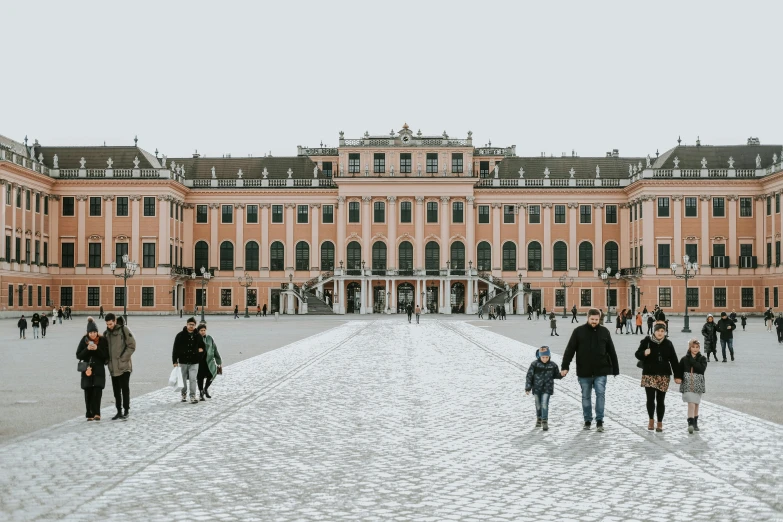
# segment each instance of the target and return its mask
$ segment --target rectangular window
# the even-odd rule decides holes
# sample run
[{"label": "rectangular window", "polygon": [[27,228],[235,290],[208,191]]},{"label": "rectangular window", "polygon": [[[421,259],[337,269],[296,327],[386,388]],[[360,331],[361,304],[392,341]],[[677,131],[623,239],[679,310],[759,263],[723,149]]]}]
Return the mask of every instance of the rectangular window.
[{"label": "rectangular window", "polygon": [[751,244],[740,244],[740,256],[744,257],[749,256],[753,256],[753,245]]},{"label": "rectangular window", "polygon": [[775,196],[775,211],[776,213],[780,213],[780,193],[776,193]]},{"label": "rectangular window", "polygon": [[580,224],[590,224],[592,221],[592,205],[580,205]]},{"label": "rectangular window", "polygon": [[554,215],[555,221],[554,219],[555,224],[566,224],[566,205],[554,205]]},{"label": "rectangular window", "polygon": [[713,209],[713,217],[725,217],[725,199],[722,197],[712,197]]},{"label": "rectangular window", "polygon": [[452,153],[452,173],[463,173],[463,153]]},{"label": "rectangular window", "polygon": [[221,223],[225,224],[229,224],[233,223],[233,205],[221,205]]},{"label": "rectangular window", "polygon": [[246,288],[246,306],[251,307],[257,306],[257,289]]},{"label": "rectangular window", "polygon": [[154,287],[142,287],[142,299],[141,306],[146,307],[150,307],[154,306],[155,302],[154,295]]},{"label": "rectangular window", "polygon": [[725,255],[725,244],[714,244],[713,247],[713,256],[718,257],[724,257]]},{"label": "rectangular window", "polygon": [[628,221],[632,222],[636,219],[637,215],[637,207],[638,206],[634,205],[630,207],[629,208],[629,214],[630,220]]},{"label": "rectangular window", "polygon": [[114,287],[114,306],[119,308],[124,306],[125,302],[125,287]]},{"label": "rectangular window", "polygon": [[246,205],[246,219],[248,224],[256,224],[259,222],[258,211],[258,205],[252,204],[254,205]]},{"label": "rectangular window", "polygon": [[381,201],[375,201],[373,204],[373,219],[374,223],[385,223],[385,203]]},{"label": "rectangular window", "polygon": [[764,306],[765,308],[769,308],[770,296],[769,288],[767,287],[765,288],[764,289]]},{"label": "rectangular window", "polygon": [[327,224],[334,224],[334,205],[322,205],[322,223]]},{"label": "rectangular window", "polygon": [[205,289],[196,289],[196,306],[202,306],[202,307],[206,305],[207,295],[207,290]]},{"label": "rectangular window", "polygon": [[378,173],[385,173],[385,153],[374,153],[373,158],[373,172],[377,174]]},{"label": "rectangular window", "polygon": [[117,208],[116,213],[117,217],[125,217],[129,216],[129,208],[128,197],[116,197],[117,204]]},{"label": "rectangular window", "polygon": [[14,305],[14,288],[13,284],[9,284],[8,287],[8,306],[13,307]]},{"label": "rectangular window", "polygon": [[426,202],[426,219],[427,223],[438,223],[438,203],[433,201]]},{"label": "rectangular window", "polygon": [[360,173],[360,154],[356,153],[350,153],[348,161],[348,169],[349,173]]},{"label": "rectangular window", "polygon": [[590,307],[592,302],[591,299],[591,289],[581,289],[580,294],[580,307]]},{"label": "rectangular window", "polygon": [[607,302],[609,307],[616,307],[617,305],[617,290],[615,289],[607,289]]},{"label": "rectangular window", "polygon": [[780,265],[781,249],[781,243],[779,240],[775,242],[775,265],[778,266]]},{"label": "rectangular window", "polygon": [[659,293],[658,302],[660,307],[671,307],[671,287],[659,287]]},{"label": "rectangular window", "polygon": [[694,263],[698,263],[698,244],[685,244],[685,253],[689,258],[689,262]]},{"label": "rectangular window", "polygon": [[156,243],[143,243],[143,268],[155,268],[155,263],[156,261],[155,257],[156,253]]},{"label": "rectangular window", "polygon": [[453,202],[452,207],[452,222],[456,224],[463,223],[464,219],[464,202]]},{"label": "rectangular window", "polygon": [[221,290],[221,306],[228,307],[232,306],[232,290],[223,288]]},{"label": "rectangular window", "polygon": [[605,205],[606,224],[614,224],[618,223],[617,205]]},{"label": "rectangular window", "polygon": [[115,243],[115,260],[117,268],[125,268],[125,263],[122,257],[128,254],[128,243]]},{"label": "rectangular window", "polygon": [[348,223],[360,223],[360,206],[359,202],[355,201],[350,201],[348,204]]},{"label": "rectangular window", "polygon": [[686,300],[686,306],[692,308],[699,307],[699,288],[694,288],[690,287],[687,289]]},{"label": "rectangular window", "polygon": [[670,268],[671,263],[670,252],[670,244],[658,244],[658,268]]},{"label": "rectangular window", "polygon": [[44,215],[48,215],[49,213],[49,197],[47,196],[48,197],[44,197]]},{"label": "rectangular window", "polygon": [[283,205],[272,205],[272,224],[283,224]]},{"label": "rectangular window", "polygon": [[558,307],[564,307],[565,305],[565,291],[562,289],[555,289],[555,306]]},{"label": "rectangular window", "polygon": [[750,308],[754,307],[754,288],[741,288],[741,306],[745,308]]},{"label": "rectangular window", "polygon": [[489,177],[489,161],[480,161],[479,164],[479,170],[480,176],[481,178],[485,178]]},{"label": "rectangular window", "polygon": [[61,244],[61,267],[66,268],[74,268],[74,243],[65,243],[65,242]]},{"label": "rectangular window", "polygon": [[698,213],[697,198],[695,197],[685,197],[685,217],[697,217]]},{"label": "rectangular window", "polygon": [[409,201],[402,201],[400,205],[400,223],[412,223],[412,203]]},{"label": "rectangular window", "polygon": [[639,203],[638,206],[639,213],[638,214],[639,219],[642,219],[643,217],[643,207],[642,203]]},{"label": "rectangular window", "polygon": [[31,192],[28,188],[25,193],[25,207],[28,212],[31,208]]},{"label": "rectangular window", "polygon": [[666,217],[670,217],[670,212],[669,197],[657,197],[658,215],[659,218]]},{"label": "rectangular window", "polygon": [[740,217],[753,217],[752,206],[752,198],[748,197],[740,197]]},{"label": "rectangular window", "polygon": [[[778,308],[779,304],[779,288],[774,286],[773,291],[773,306],[774,308]],[[40,292],[40,286],[39,288],[39,294]]]},{"label": "rectangular window", "polygon": [[512,205],[504,205],[503,220],[503,224],[511,224],[515,223],[515,207]]},{"label": "rectangular window", "polygon": [[767,265],[769,268],[772,264],[772,243],[768,242],[766,244],[766,251]]},{"label": "rectangular window", "polygon": [[62,306],[73,306],[73,287],[60,287],[60,303],[58,303]]},{"label": "rectangular window", "polygon": [[36,193],[35,196],[35,211],[36,213],[40,213],[40,207],[41,197],[39,193]]},{"label": "rectangular window", "polygon": [[22,189],[21,187],[17,189],[16,196],[16,204],[17,208],[22,208]]},{"label": "rectangular window", "polygon": [[64,196],[62,199],[62,214],[64,217],[73,216],[75,215],[74,197]]},{"label": "rectangular window", "polygon": [[40,307],[42,306],[42,288],[41,286],[37,286],[37,306]]},{"label": "rectangular window", "polygon": [[101,251],[102,243],[92,243],[92,242],[88,244],[88,268],[99,268],[102,266],[101,259]]},{"label": "rectangular window", "polygon": [[400,173],[406,174],[412,172],[412,164],[411,153],[400,153]]},{"label": "rectangular window", "polygon": [[490,214],[489,209],[490,209],[489,205],[478,205],[478,224],[488,224],[490,221]]},{"label": "rectangular window", "polygon": [[426,173],[438,173],[438,153],[426,153]]},{"label": "rectangular window", "polygon": [[[25,239],[25,260],[24,258],[25,263],[30,264],[31,262],[31,239]],[[778,250],[779,252],[779,248],[778,246]],[[779,246],[779,241],[778,244]],[[778,257],[779,259],[779,254]]]},{"label": "rectangular window", "polygon": [[721,288],[715,287],[713,292],[714,300],[714,308],[723,308],[727,306],[727,289],[724,287]]},{"label": "rectangular window", "polygon": [[89,216],[93,217],[97,217],[101,216],[101,197],[90,197],[89,202]]},{"label": "rectangular window", "polygon": [[155,197],[143,197],[143,215],[146,217],[153,217],[156,215],[155,208]]},{"label": "rectangular window", "polygon": [[22,258],[21,243],[21,238],[15,238],[15,251],[16,253],[14,262],[21,262]]},{"label": "rectangular window", "polygon": [[43,246],[43,264],[44,266],[48,266],[48,243],[44,241]]},{"label": "rectangular window", "polygon": [[771,215],[772,212],[771,208],[771,200],[772,202],[771,196],[767,196],[766,199],[766,213],[768,216]]},{"label": "rectangular window", "polygon": [[5,188],[5,193],[6,205],[11,205],[11,193],[12,189],[10,185],[6,185]]},{"label": "rectangular window", "polygon": [[297,224],[307,224],[309,221],[309,209],[308,205],[297,205]]},{"label": "rectangular window", "polygon": [[169,202],[170,216],[170,218],[174,218],[174,204],[171,202]]},{"label": "rectangular window", "polygon": [[35,240],[34,262],[37,266],[40,262],[40,240]]},{"label": "rectangular window", "polygon": [[[540,205],[528,205],[528,216],[530,224],[541,224],[541,214]],[[564,219],[564,214],[563,217]]]},{"label": "rectangular window", "polygon": [[196,205],[196,224],[204,224],[208,223],[208,205]]},{"label": "rectangular window", "polygon": [[100,305],[100,287],[87,287],[87,305],[95,307]]},{"label": "rectangular window", "polygon": [[45,291],[45,298],[46,306],[51,306],[50,293],[50,287],[48,286],[46,286]]},{"label": "rectangular window", "polygon": [[332,162],[323,162],[322,165],[322,171],[323,175],[327,178],[332,178],[333,176],[333,169]]}]

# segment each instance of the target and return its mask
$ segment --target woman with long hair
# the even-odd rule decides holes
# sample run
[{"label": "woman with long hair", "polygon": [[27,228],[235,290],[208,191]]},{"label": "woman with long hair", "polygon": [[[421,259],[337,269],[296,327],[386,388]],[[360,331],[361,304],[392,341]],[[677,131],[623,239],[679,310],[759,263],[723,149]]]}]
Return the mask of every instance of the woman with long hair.
[{"label": "woman with long hair", "polygon": [[84,363],[81,373],[81,387],[84,391],[86,411],[86,417],[88,421],[101,420],[100,409],[102,394],[106,379],[105,366],[109,358],[108,343],[105,337],[99,335],[96,323],[89,316],[87,326],[87,333],[81,339],[77,348],[76,356],[78,360]]},{"label": "woman with long hair", "polygon": [[[655,324],[653,335],[642,340],[635,354],[636,358],[643,362],[641,386],[645,388],[647,400],[646,404],[649,419],[648,430],[663,431],[662,423],[665,411],[665,395],[668,390],[672,372],[678,385],[682,382],[682,369],[672,343],[666,336],[666,328],[664,324]],[[657,417],[657,426],[654,426],[654,417]]]}]

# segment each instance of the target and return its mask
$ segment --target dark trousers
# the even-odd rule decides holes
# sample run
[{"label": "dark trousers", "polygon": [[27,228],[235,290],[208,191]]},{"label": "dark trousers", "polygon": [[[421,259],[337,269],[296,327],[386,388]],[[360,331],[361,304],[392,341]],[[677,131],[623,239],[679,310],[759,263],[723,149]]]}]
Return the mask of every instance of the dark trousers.
[{"label": "dark trousers", "polygon": [[647,334],[650,335],[653,333],[653,324],[648,324],[647,330]]},{"label": "dark trousers", "polygon": [[572,323],[577,322],[578,324],[577,316],[575,312],[572,317]]},{"label": "dark trousers", "polygon": [[778,342],[783,342],[783,329],[778,328],[777,330]]},{"label": "dark trousers", "polygon": [[657,422],[662,422],[665,412],[665,397],[666,393],[651,387],[645,387],[645,389],[647,400],[646,404],[648,413],[648,418],[653,419],[654,414],[657,414]]},{"label": "dark trousers", "polygon": [[86,417],[91,418],[96,415],[100,415],[100,407],[102,396],[102,389],[93,387],[91,388],[84,389],[86,412]]},{"label": "dark trousers", "polygon": [[636,327],[635,334],[642,334],[642,327],[641,325],[637,325]]},{"label": "dark trousers", "polygon": [[212,382],[212,375],[206,362],[199,363],[199,368],[197,376],[197,383],[199,392],[203,392],[207,391]]},{"label": "dark trousers", "polygon": [[412,317],[412,313],[408,313],[407,316],[409,324],[410,322],[411,324]]},{"label": "dark trousers", "polygon": [[119,376],[112,376],[111,378],[116,409],[119,411],[122,406],[125,410],[129,409],[130,398],[129,391],[129,379],[131,374],[130,372],[126,372]]},{"label": "dark trousers", "polygon": [[42,337],[45,337],[46,335],[47,326],[42,325],[41,328]]},{"label": "dark trousers", "polygon": [[20,328],[20,339],[26,337],[25,335],[26,329],[24,328]]}]

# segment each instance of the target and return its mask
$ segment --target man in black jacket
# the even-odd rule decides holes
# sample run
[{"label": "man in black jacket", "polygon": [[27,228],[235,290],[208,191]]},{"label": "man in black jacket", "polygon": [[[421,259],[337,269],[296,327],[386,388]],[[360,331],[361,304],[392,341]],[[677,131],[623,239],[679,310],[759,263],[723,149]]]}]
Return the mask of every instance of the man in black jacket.
[{"label": "man in black jacket", "polygon": [[181,392],[181,402],[187,402],[187,395],[188,381],[190,384],[190,402],[194,404],[198,404],[198,400],[196,397],[197,379],[199,362],[205,349],[205,344],[203,338],[196,330],[196,318],[190,317],[187,321],[186,327],[176,335],[173,347],[172,359],[174,367],[180,366],[184,383],[184,386]]},{"label": "man in black jacket", "polygon": [[575,323],[574,322],[578,323],[577,317],[577,313],[578,311],[576,305],[574,304],[571,310],[572,314],[572,319],[571,323]]},{"label": "man in black jacket", "polygon": [[732,361],[734,361],[733,336],[733,332],[736,326],[734,322],[730,319],[725,311],[721,313],[721,318],[717,323],[716,328],[720,334],[720,340],[722,351],[723,363],[727,362],[726,353],[726,346],[728,345]]},{"label": "man in black jacket", "polygon": [[619,366],[617,356],[609,330],[600,324],[600,311],[590,308],[587,323],[574,329],[563,356],[561,368],[561,374],[564,378],[569,371],[571,361],[576,354],[577,375],[582,391],[582,403],[584,418],[584,429],[589,430],[593,419],[592,402],[592,390],[595,389],[596,400],[595,411],[595,418],[598,431],[603,432],[604,405],[607,375],[611,374],[615,376],[619,374]]}]

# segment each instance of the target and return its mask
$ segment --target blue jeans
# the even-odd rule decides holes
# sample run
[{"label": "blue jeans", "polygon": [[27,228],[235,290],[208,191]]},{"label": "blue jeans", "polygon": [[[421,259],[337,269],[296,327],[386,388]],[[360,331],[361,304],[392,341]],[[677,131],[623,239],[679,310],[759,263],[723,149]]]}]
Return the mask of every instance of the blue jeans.
[{"label": "blue jeans", "polygon": [[595,409],[595,421],[603,421],[604,416],[605,394],[607,380],[607,376],[598,376],[596,377],[579,377],[578,379],[582,392],[582,401],[583,413],[585,422],[592,422],[593,418],[592,413],[592,390],[595,389],[596,400]]},{"label": "blue jeans", "polygon": [[734,357],[733,342],[733,338],[731,339],[726,339],[728,340],[721,339],[720,341],[722,350],[722,354],[723,360],[726,360],[726,348],[728,343],[729,350],[732,357],[733,358]]},{"label": "blue jeans", "polygon": [[546,393],[535,393],[534,395],[536,411],[537,411],[537,418],[543,420],[548,420],[548,407],[550,396],[550,394]]}]

